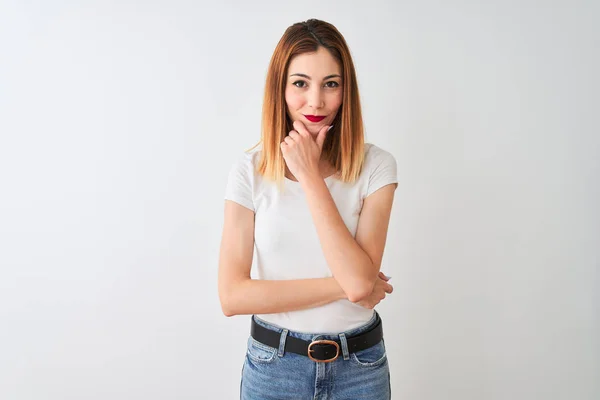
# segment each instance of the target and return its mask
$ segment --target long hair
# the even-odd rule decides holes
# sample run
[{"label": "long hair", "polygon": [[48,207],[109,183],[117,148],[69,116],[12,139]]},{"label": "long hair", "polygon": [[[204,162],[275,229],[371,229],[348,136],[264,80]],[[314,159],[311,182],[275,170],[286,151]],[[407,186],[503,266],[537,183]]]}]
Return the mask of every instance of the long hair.
[{"label": "long hair", "polygon": [[274,50],[267,73],[262,111],[261,132],[261,140],[248,151],[262,144],[262,153],[256,170],[268,180],[275,181],[280,189],[285,175],[285,164],[280,145],[287,135],[293,128],[292,122],[287,115],[285,97],[285,88],[287,80],[287,72],[291,59],[299,54],[315,52],[322,46],[340,63],[341,69],[343,93],[342,102],[333,123],[333,127],[327,134],[323,145],[321,157],[333,165],[343,182],[354,182],[360,174],[364,161],[364,131],[356,73],[349,49],[343,36],[332,24],[316,19],[310,19],[304,22],[300,22],[288,27]]}]

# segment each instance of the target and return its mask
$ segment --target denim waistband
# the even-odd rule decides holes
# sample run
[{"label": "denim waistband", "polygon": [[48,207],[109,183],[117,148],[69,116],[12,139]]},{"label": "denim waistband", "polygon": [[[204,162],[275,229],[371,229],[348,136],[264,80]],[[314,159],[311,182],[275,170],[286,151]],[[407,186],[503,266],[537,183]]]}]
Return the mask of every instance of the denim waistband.
[{"label": "denim waistband", "polygon": [[[340,339],[340,334],[333,334],[329,333],[325,334],[308,333],[286,330],[289,336],[295,337],[304,340],[310,341],[323,339],[328,340]],[[341,332],[347,337],[355,336],[368,330],[375,324],[378,313],[374,310],[372,318],[365,324],[347,331]],[[253,320],[258,324],[268,329],[279,333],[283,332],[284,328],[265,321],[255,315],[252,315]]]}]

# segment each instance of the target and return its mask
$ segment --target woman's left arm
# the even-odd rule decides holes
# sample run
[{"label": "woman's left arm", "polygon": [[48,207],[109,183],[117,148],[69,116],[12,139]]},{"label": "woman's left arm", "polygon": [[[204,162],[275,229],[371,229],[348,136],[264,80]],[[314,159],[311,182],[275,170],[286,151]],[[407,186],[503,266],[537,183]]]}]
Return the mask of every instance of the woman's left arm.
[{"label": "woman's left arm", "polygon": [[354,238],[346,226],[328,189],[322,176],[313,175],[300,181],[303,187],[310,210],[326,260],[335,278],[343,289],[350,301],[356,302],[371,294],[380,269],[387,236],[396,183],[385,185],[364,199],[356,234]]}]

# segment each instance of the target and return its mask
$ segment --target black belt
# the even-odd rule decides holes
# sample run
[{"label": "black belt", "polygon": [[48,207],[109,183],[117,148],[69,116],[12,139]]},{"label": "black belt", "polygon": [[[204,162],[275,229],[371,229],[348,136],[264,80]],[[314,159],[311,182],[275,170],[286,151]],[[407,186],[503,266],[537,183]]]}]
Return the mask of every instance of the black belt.
[{"label": "black belt", "polygon": [[[290,352],[306,356],[316,362],[331,362],[338,358],[341,348],[341,342],[339,339],[333,340],[317,340],[310,342],[295,337],[287,336],[285,340],[285,352]],[[382,322],[379,315],[376,311],[376,321],[373,327],[367,331],[355,336],[347,337],[348,352],[351,353],[366,349],[380,342],[383,337]],[[251,332],[251,336],[257,341],[271,347],[279,349],[281,333],[266,328],[258,324],[252,316]]]}]

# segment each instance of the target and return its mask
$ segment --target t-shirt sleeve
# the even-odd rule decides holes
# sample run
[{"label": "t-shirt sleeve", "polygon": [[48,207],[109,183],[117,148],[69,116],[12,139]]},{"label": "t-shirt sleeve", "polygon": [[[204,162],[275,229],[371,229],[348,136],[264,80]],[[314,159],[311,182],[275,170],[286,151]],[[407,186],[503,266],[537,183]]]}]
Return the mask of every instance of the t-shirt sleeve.
[{"label": "t-shirt sleeve", "polygon": [[233,201],[253,211],[255,211],[253,199],[253,183],[254,171],[252,162],[246,154],[234,163],[230,169],[225,194],[225,199]]},{"label": "t-shirt sleeve", "polygon": [[384,186],[393,183],[398,183],[397,176],[397,164],[394,156],[390,153],[382,149],[378,149],[373,157],[372,162],[373,167],[370,174],[366,196],[368,196]]}]

